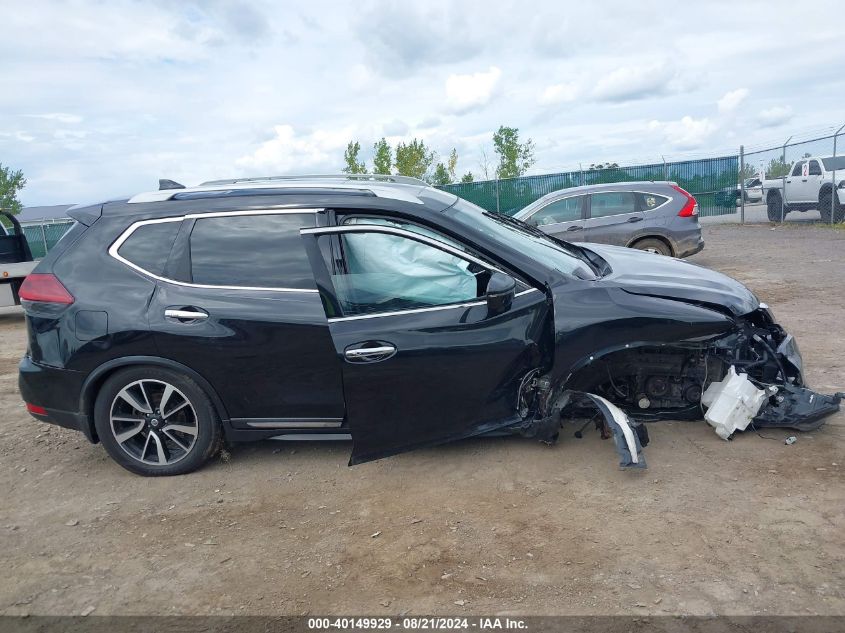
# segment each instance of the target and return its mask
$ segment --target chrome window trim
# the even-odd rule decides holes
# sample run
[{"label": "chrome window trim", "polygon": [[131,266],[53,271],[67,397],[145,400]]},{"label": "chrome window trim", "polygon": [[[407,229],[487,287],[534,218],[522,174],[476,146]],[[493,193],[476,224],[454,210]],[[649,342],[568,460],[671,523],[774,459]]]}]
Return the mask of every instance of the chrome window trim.
[{"label": "chrome window trim", "polygon": [[[327,319],[329,323],[384,317],[421,313],[443,310],[448,310],[462,308],[468,308],[487,304],[485,300],[478,301],[423,308],[419,308],[359,315],[353,315],[345,317],[335,317]],[[540,291],[533,287],[515,294],[516,298],[534,292]]]},{"label": "chrome window trim", "polygon": [[251,210],[203,213],[195,213],[171,217],[137,221],[129,226],[112,244],[107,251],[109,255],[125,265],[142,274],[155,280],[179,286],[203,289],[237,290],[246,291],[306,293],[318,293],[318,289],[307,289],[276,287],[233,286],[223,285],[199,284],[175,280],[154,274],[120,255],[118,251],[130,236],[141,226],[173,222],[182,222],[187,219],[197,219],[217,217],[296,214],[315,214],[325,210],[322,208],[288,208],[282,209]]}]

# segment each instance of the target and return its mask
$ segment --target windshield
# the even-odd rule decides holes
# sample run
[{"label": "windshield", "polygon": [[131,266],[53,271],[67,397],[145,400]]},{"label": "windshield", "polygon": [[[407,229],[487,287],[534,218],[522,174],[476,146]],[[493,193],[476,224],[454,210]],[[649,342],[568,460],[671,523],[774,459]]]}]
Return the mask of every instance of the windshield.
[{"label": "windshield", "polygon": [[597,275],[590,261],[583,255],[578,247],[554,240],[538,229],[512,217],[486,211],[460,198],[447,212],[454,219],[475,231],[480,231],[496,240],[520,251],[539,261],[547,264],[562,273],[576,276],[583,279],[596,279]]},{"label": "windshield", "polygon": [[839,170],[845,171],[845,156],[839,156],[835,157],[822,158],[822,161],[824,165],[826,171],[830,171]]}]

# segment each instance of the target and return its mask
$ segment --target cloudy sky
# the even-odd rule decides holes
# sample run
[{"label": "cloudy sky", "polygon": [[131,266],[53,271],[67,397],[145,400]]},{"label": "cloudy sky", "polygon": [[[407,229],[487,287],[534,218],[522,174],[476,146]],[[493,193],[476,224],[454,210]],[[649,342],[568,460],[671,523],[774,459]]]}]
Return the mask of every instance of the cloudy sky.
[{"label": "cloudy sky", "polygon": [[29,182],[21,197],[27,205],[85,202],[157,188],[159,176],[190,184],[222,177],[339,171],[346,142],[359,138],[369,163],[372,143],[383,135],[393,142],[420,136],[443,156],[456,146],[460,172],[478,172],[483,148],[490,150],[492,132],[501,124],[514,126],[537,143],[536,174],[607,160],[627,163],[719,153],[739,146],[777,144],[788,134],[808,134],[845,123],[845,49],[839,0],[806,2],[609,2],[437,2],[309,2],[122,0],[57,2],[4,0],[0,41],[0,163],[24,170]]}]

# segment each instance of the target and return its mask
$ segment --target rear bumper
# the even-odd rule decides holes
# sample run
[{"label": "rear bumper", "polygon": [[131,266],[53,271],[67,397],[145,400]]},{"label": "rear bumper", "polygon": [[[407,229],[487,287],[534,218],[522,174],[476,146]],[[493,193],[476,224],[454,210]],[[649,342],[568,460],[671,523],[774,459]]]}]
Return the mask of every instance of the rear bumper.
[{"label": "rear bumper", "polygon": [[703,250],[705,243],[703,239],[699,236],[697,243],[691,245],[687,243],[681,244],[678,245],[677,253],[676,257],[683,258],[693,255]]},{"label": "rear bumper", "polygon": [[30,413],[37,420],[80,431],[92,442],[98,441],[89,415],[79,411],[81,389],[86,376],[80,372],[52,367],[36,363],[28,356],[24,356],[19,364],[19,387],[22,399],[27,403],[41,407],[46,411],[46,415]]}]

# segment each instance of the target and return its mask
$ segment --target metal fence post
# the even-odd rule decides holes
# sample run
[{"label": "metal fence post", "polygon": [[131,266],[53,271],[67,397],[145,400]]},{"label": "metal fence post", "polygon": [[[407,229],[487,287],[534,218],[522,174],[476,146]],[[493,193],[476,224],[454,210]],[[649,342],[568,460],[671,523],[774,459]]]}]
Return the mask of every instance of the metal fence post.
[{"label": "metal fence post", "polygon": [[[785,199],[786,191],[785,187],[786,181],[786,177],[789,170],[788,170],[783,174],[782,179],[782,188],[780,193],[781,201],[781,213],[780,222],[783,223],[785,215]],[[792,137],[791,135],[785,142],[782,148],[782,162],[784,166],[786,165],[785,154],[785,149]]]},{"label": "metal fence post", "polygon": [[662,154],[661,157],[663,164],[663,172],[664,180],[667,181],[669,180],[668,175],[668,170],[666,161],[664,156]]},{"label": "metal fence post", "polygon": [[838,190],[836,182],[836,168],[837,146],[837,137],[845,127],[845,123],[835,132],[833,139],[833,167],[832,174],[831,207],[831,224],[836,223],[836,209],[838,205]]},{"label": "metal fence post", "polygon": [[42,239],[44,247],[44,256],[46,257],[48,250],[46,232],[44,226],[43,219],[40,225],[42,237]]},{"label": "metal fence post", "polygon": [[497,175],[495,182],[496,186],[496,210],[497,214],[500,213],[500,202],[499,183],[499,179]]},{"label": "metal fence post", "polygon": [[739,174],[740,186],[740,194],[741,224],[744,224],[745,218],[745,182],[744,171],[745,167],[744,150],[744,146],[740,145],[740,170]]}]

